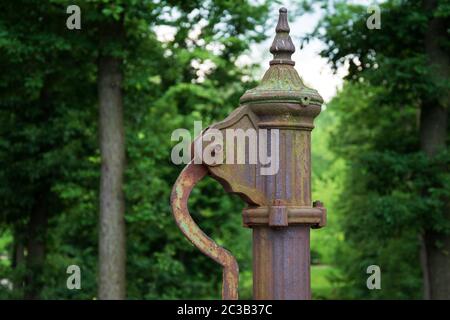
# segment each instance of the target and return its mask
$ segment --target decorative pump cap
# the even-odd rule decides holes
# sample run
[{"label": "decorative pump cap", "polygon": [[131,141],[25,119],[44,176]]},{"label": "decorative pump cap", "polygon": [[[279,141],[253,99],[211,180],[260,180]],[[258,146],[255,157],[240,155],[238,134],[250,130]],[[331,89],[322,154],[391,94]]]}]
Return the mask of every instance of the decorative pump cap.
[{"label": "decorative pump cap", "polygon": [[291,55],[295,52],[295,48],[291,38],[289,35],[290,29],[288,24],[287,13],[287,9],[282,7],[279,11],[279,19],[276,28],[276,35],[272,44],[269,51],[273,54],[274,58],[270,61],[270,65],[277,64],[282,64],[295,65],[295,62],[291,60]]},{"label": "decorative pump cap", "polygon": [[[237,108],[223,120],[211,125],[198,136],[194,143],[194,154],[189,163],[180,174],[172,189],[171,206],[174,218],[181,231],[199,250],[223,267],[222,299],[238,299],[239,266],[234,256],[206,235],[191,217],[188,208],[189,197],[196,184],[205,177],[209,176],[221,183],[226,192],[239,195],[248,205],[243,211],[243,224],[253,229],[254,277],[254,298],[259,299],[310,299],[309,269],[309,228],[320,228],[326,224],[326,210],[320,202],[311,203],[311,131],[314,127],[314,119],[321,111],[322,98],[316,91],[305,86],[296,71],[291,56],[295,49],[289,34],[286,9],[282,8],[276,30],[276,35],[270,50],[274,57],[259,86],[246,92],[241,99],[241,106]],[[240,144],[238,136],[245,137],[249,131],[255,133],[245,138]],[[228,135],[230,128],[235,134],[240,130],[243,135]],[[212,157],[202,157],[208,152]],[[223,139],[216,139],[217,134]]]},{"label": "decorative pump cap", "polygon": [[295,103],[304,106],[312,105],[321,106],[323,102],[322,98],[316,90],[306,87],[297,72],[294,68],[295,62],[291,60],[291,56],[295,51],[295,47],[289,34],[290,30],[288,23],[286,7],[279,9],[279,19],[276,28],[276,35],[269,51],[273,54],[273,58],[270,62],[270,66],[260,83],[257,87],[249,90],[241,97],[240,102],[242,104],[262,103],[280,102]]}]

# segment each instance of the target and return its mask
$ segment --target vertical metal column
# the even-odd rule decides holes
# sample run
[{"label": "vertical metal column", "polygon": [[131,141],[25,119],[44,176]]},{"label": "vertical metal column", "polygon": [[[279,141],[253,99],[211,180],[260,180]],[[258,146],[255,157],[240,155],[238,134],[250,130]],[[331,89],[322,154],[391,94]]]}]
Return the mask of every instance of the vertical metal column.
[{"label": "vertical metal column", "polygon": [[310,246],[309,248],[310,227],[297,225],[286,228],[253,227],[253,295],[254,299],[287,299],[292,300],[299,299],[303,300],[310,299],[311,295],[310,288]]},{"label": "vertical metal column", "polygon": [[[246,163],[242,164],[230,162],[190,164],[183,171],[174,186],[171,200],[173,213],[179,227],[186,237],[204,253],[222,265],[224,272],[223,299],[237,299],[237,290],[238,266],[233,256],[205,235],[192,220],[187,209],[187,200],[194,185],[207,174],[211,176],[222,184],[227,192],[238,194],[249,205],[243,211],[243,222],[245,226],[253,229],[253,286],[255,299],[311,299],[310,278],[310,228],[320,228],[326,224],[326,211],[320,202],[311,203],[311,132],[314,127],[314,118],[320,113],[323,100],[316,90],[306,87],[294,67],[295,62],[290,59],[296,49],[290,37],[286,9],[281,7],[275,37],[270,50],[273,55],[269,68],[258,86],[246,92],[240,99],[240,106],[236,109],[224,120],[212,125],[204,132],[203,137],[218,131],[225,137],[225,145],[208,145],[209,150],[229,156],[224,150],[249,153],[249,147],[238,149],[234,144],[228,144],[228,136],[223,133],[229,129],[268,133],[267,137],[266,150],[260,149],[272,157],[276,170],[272,171],[261,170],[267,163]],[[196,140],[202,145],[209,143],[209,139]],[[261,143],[258,137],[258,148],[264,148]]]},{"label": "vertical metal column", "polygon": [[269,205],[256,208],[250,207],[244,210],[244,224],[253,229],[253,286],[255,299],[310,299],[310,226],[319,227],[325,225],[325,211],[320,204],[316,208],[312,207],[311,194],[311,131],[314,127],[313,120],[319,114],[322,99],[315,90],[306,87],[294,68],[295,62],[290,60],[295,48],[289,34],[290,30],[285,7],[279,10],[279,19],[276,28],[276,35],[270,50],[274,57],[259,86],[245,93],[240,102],[247,106],[260,118],[259,127],[279,130],[279,149],[270,151],[279,153],[279,172],[272,176],[262,176],[256,187],[261,190],[269,201]]}]

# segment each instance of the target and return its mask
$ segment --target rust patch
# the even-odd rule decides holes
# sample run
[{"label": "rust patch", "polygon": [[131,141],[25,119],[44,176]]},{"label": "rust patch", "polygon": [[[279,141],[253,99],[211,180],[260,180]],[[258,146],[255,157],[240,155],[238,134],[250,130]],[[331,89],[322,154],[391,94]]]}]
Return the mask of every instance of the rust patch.
[{"label": "rust patch", "polygon": [[222,298],[226,300],[234,300],[238,299],[238,265],[236,260],[229,251],[221,247],[204,233],[195,222],[192,218],[188,210],[188,198],[193,188],[201,179],[207,175],[208,171],[204,165],[198,165],[191,162],[184,168],[173,187],[171,197],[171,204],[173,215],[178,226],[187,239],[189,239],[198,249],[223,267],[223,275]]}]

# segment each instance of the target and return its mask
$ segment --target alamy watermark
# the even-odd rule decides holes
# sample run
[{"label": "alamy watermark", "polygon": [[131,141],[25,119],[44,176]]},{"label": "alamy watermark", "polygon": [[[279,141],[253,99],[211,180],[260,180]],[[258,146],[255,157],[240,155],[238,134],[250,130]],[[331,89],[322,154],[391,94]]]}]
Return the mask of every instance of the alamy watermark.
[{"label": "alamy watermark", "polygon": [[375,289],[380,290],[381,288],[381,270],[379,266],[377,265],[371,265],[367,267],[366,272],[366,273],[371,275],[367,278],[367,279],[366,283],[367,287],[370,291]]},{"label": "alamy watermark", "polygon": [[381,10],[379,6],[377,5],[370,5],[367,9],[367,13],[371,14],[366,21],[366,24],[367,28],[371,30],[376,29],[381,29]]},{"label": "alamy watermark", "polygon": [[77,5],[69,5],[66,9],[66,13],[71,15],[67,18],[66,23],[66,27],[70,30],[75,30],[73,29],[80,30],[81,28],[81,10],[79,6]]},{"label": "alamy watermark", "polygon": [[71,275],[67,278],[66,285],[67,289],[72,290],[77,290],[81,289],[81,271],[79,266],[77,265],[71,265],[67,267],[66,273]]},{"label": "alamy watermark", "polygon": [[279,167],[279,129],[259,129],[249,128],[245,130],[240,128],[234,129],[230,128],[223,130],[212,128],[206,130],[202,132],[202,121],[194,121],[194,136],[197,137],[192,144],[193,140],[189,130],[182,128],[174,130],[171,136],[171,141],[180,141],[173,148],[171,154],[171,161],[175,164],[186,164],[192,161],[197,164],[204,163],[208,165],[233,164],[244,164],[259,165],[260,175],[274,175],[278,173]]}]

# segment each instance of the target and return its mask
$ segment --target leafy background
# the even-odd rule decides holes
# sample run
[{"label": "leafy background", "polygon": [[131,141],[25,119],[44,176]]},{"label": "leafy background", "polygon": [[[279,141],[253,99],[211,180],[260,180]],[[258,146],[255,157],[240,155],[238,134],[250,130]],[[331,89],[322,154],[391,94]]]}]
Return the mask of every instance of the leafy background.
[{"label": "leafy background", "polygon": [[[206,125],[222,119],[234,109],[245,90],[256,85],[255,73],[266,67],[255,64],[237,66],[236,61],[252,44],[264,41],[274,28],[273,13],[279,5],[277,1],[226,1],[131,0],[47,1],[16,0],[3,3],[0,12],[0,205],[0,299],[21,298],[27,290],[26,278],[31,276],[41,299],[95,299],[97,292],[97,245],[98,197],[100,158],[98,144],[96,73],[96,57],[101,50],[111,50],[124,59],[124,103],[127,169],[125,179],[127,243],[127,298],[132,299],[220,298],[221,269],[202,255],[183,238],[172,219],[168,201],[171,187],[181,169],[170,162],[171,134],[176,127],[192,130],[193,120],[200,120]],[[324,17],[305,41],[316,38],[323,40],[327,47],[321,54],[336,68],[347,63],[350,69],[342,90],[328,103],[317,120],[313,136],[313,198],[322,200],[328,209],[329,221],[327,228],[312,231],[312,296],[317,299],[381,298],[422,299],[422,278],[420,268],[418,235],[426,228],[449,234],[449,221],[442,213],[449,195],[448,149],[431,159],[421,153],[417,118],[421,99],[425,96],[439,96],[449,88],[447,82],[440,87],[426,79],[431,69],[426,61],[422,37],[429,15],[442,16],[448,24],[450,6],[447,1],[439,1],[436,13],[424,12],[417,1],[388,0],[382,3],[382,32],[368,33],[366,7],[335,0],[332,8],[323,0]],[[204,231],[235,254],[240,266],[240,298],[251,298],[251,231],[241,227],[242,201],[226,194],[216,182],[208,178],[194,190],[189,204],[194,217]],[[47,232],[43,235],[47,252],[44,265],[33,271],[17,256],[17,248],[29,242],[30,211],[43,202],[47,208],[48,220]],[[98,43],[99,26],[124,15],[127,35],[106,49]],[[70,32],[60,23],[68,17],[64,9],[70,4],[79,4],[83,13],[83,31]],[[383,273],[382,290],[366,290],[367,265],[380,265]],[[72,264],[80,265],[82,274],[82,290],[67,290],[65,269]],[[172,26],[177,31],[170,41],[160,41],[157,26]],[[312,9],[312,1],[291,4],[299,14]],[[205,73],[196,66],[206,62],[215,66]],[[191,33],[199,24],[204,25],[196,36]],[[449,53],[448,37],[443,45]]]}]

